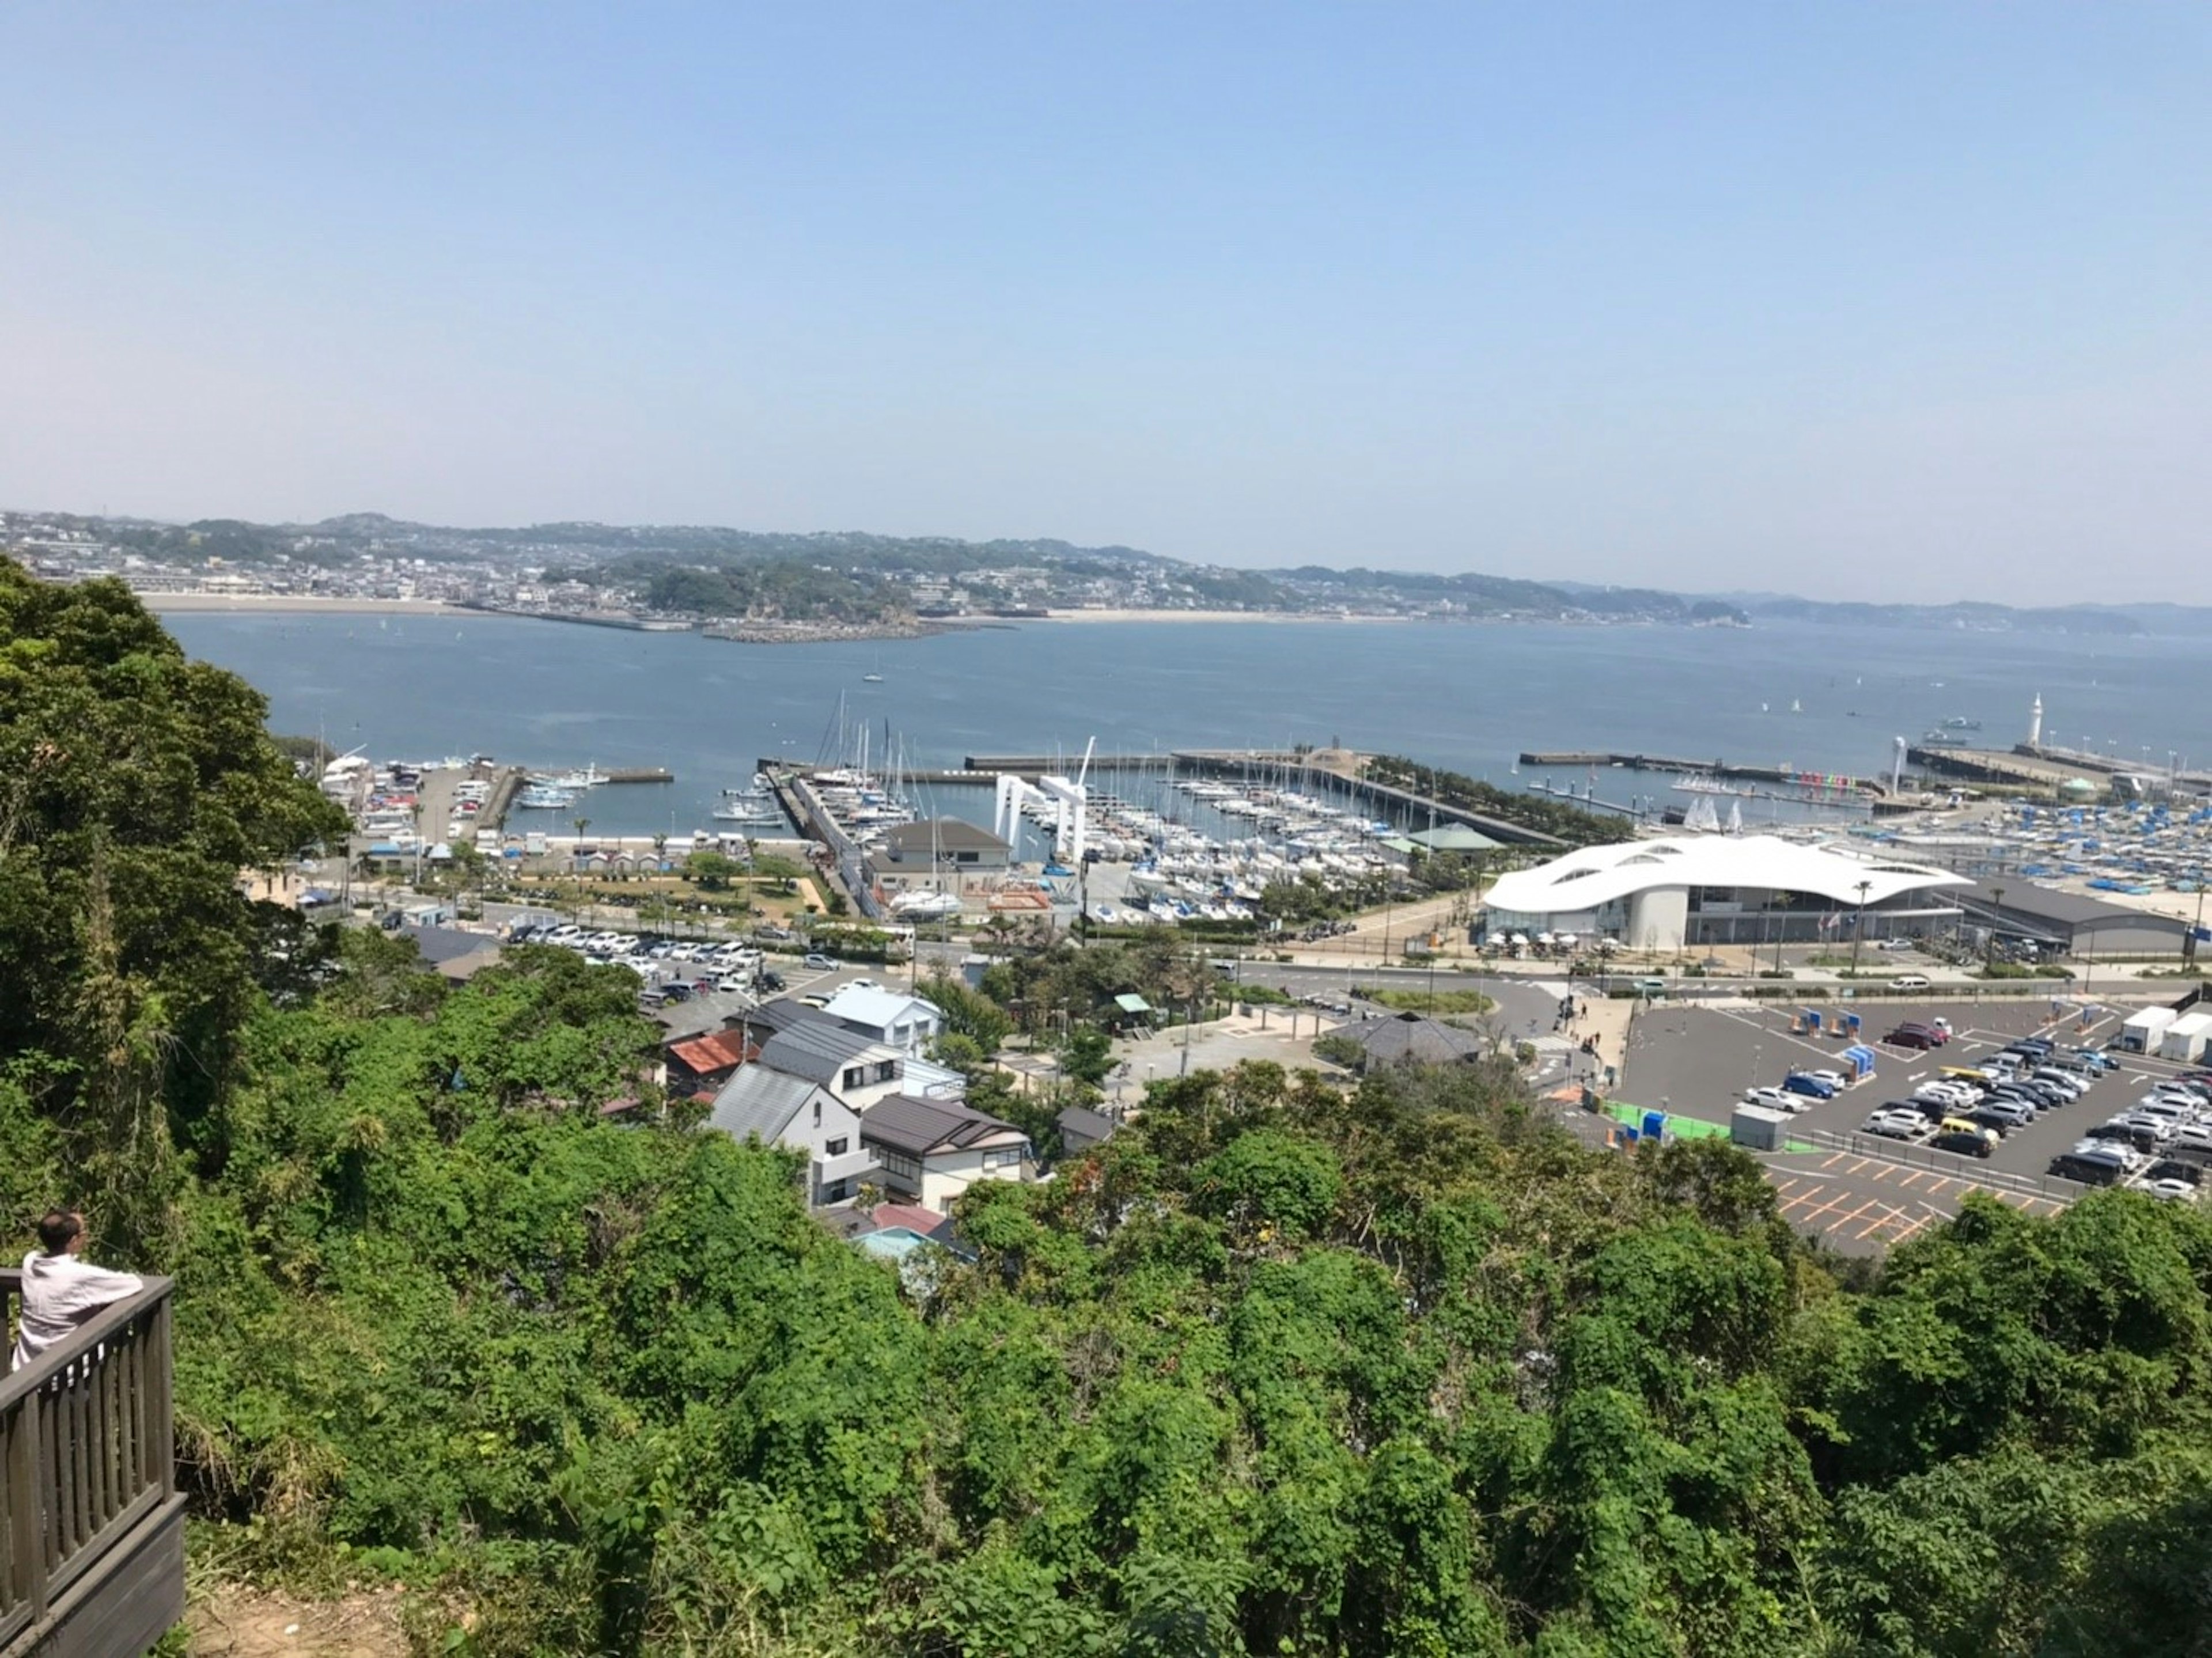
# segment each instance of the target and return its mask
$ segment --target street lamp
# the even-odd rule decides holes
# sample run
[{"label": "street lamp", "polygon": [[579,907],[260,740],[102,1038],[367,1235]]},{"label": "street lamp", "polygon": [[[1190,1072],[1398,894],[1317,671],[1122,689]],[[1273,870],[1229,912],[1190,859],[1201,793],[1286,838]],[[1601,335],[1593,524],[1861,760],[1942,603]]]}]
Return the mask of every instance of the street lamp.
[{"label": "street lamp", "polygon": [[2001,885],[1992,885],[1991,924],[1985,951],[1985,971],[1993,963],[1997,926],[2000,923],[2004,888]]},{"label": "street lamp", "polygon": [[1856,975],[1864,930],[1865,909],[1867,896],[1871,886],[1871,880],[1863,878],[1854,884],[1858,897],[1858,905],[1855,920],[1851,966],[1853,975]]}]

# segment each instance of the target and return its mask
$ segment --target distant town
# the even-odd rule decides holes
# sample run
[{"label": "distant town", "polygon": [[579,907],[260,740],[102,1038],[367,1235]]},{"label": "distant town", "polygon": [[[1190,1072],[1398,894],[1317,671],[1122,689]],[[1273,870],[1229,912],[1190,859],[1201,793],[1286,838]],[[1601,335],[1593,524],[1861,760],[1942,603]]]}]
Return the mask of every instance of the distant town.
[{"label": "distant town", "polygon": [[1981,602],[1936,606],[1823,602],[1774,595],[1717,597],[1471,574],[1443,574],[1314,566],[1261,570],[1194,564],[1121,546],[1082,547],[1054,539],[974,541],[838,532],[784,534],[692,526],[623,526],[572,522],[489,530],[435,526],[362,513],[300,525],[216,519],[183,524],[58,513],[0,511],[0,548],[50,580],[118,576],[151,602],[386,605],[433,604],[597,625],[651,630],[694,629],[747,641],[895,637],[1018,619],[1224,616],[1743,627],[1762,620],[2134,635],[2169,618],[2125,607],[2076,606],[2029,610]]}]

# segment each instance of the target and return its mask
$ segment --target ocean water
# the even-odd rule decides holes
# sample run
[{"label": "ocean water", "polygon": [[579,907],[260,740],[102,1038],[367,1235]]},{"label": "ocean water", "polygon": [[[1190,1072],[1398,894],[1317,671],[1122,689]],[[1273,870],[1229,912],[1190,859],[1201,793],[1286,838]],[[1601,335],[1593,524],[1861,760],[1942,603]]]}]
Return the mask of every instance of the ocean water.
[{"label": "ocean water", "polygon": [[[586,810],[601,834],[702,828],[722,787],[744,782],[763,757],[809,761],[834,756],[841,695],[848,736],[865,724],[878,756],[888,725],[912,767],[953,767],[972,752],[1065,754],[1072,769],[1093,737],[1102,752],[1162,754],[1176,748],[1280,748],[1300,741],[1398,753],[1513,787],[1532,780],[1512,768],[1522,750],[1613,750],[1863,775],[1887,774],[1893,737],[1912,738],[1954,715],[1984,722],[1970,739],[2002,747],[2024,738],[2032,698],[2044,698],[2045,740],[2120,755],[2150,768],[2212,762],[2212,664],[2191,640],[2162,635],[2136,640],[1775,625],[1743,629],[1378,623],[1028,623],[898,641],[766,646],[496,617],[197,613],[164,618],[187,651],[244,675],[270,699],[272,726],[388,758],[483,752],[537,766],[666,767],[675,785],[596,789]],[[1611,771],[1595,780],[1601,799],[1665,789],[1664,779]],[[988,796],[946,790],[937,809],[988,819]]]}]

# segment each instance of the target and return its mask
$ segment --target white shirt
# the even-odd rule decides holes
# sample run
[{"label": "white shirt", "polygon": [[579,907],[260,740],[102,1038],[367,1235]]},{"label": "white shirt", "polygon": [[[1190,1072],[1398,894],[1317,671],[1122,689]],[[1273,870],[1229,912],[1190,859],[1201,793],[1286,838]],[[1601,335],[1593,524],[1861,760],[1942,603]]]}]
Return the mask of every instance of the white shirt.
[{"label": "white shirt", "polygon": [[69,1254],[49,1255],[34,1250],[23,1259],[18,1338],[13,1352],[12,1369],[21,1370],[57,1342],[65,1339],[79,1324],[100,1308],[137,1293],[143,1286],[139,1276],[99,1268]]}]

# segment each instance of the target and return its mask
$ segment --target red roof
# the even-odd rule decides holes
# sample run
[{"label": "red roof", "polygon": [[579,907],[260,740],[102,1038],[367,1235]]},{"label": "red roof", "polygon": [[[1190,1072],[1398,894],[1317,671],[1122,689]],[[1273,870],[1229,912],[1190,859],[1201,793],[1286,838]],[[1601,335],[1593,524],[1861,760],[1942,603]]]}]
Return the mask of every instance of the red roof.
[{"label": "red roof", "polygon": [[744,1032],[739,1029],[728,1029],[672,1044],[667,1052],[696,1075],[732,1068],[745,1062],[750,1051]]},{"label": "red roof", "polygon": [[896,1226],[904,1227],[927,1237],[948,1224],[948,1217],[921,1206],[894,1204],[879,1204],[870,1213],[870,1220],[877,1230]]}]

